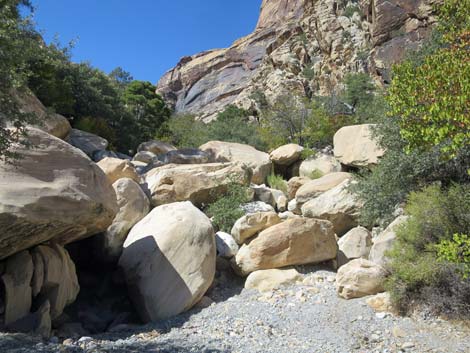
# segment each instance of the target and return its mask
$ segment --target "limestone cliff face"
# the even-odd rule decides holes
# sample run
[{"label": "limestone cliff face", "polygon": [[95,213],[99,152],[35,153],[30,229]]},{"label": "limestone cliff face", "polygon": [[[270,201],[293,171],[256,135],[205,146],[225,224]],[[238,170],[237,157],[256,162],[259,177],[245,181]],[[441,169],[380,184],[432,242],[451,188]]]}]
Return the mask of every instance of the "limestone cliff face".
[{"label": "limestone cliff face", "polygon": [[178,112],[193,113],[208,121],[228,104],[236,104],[247,109],[255,109],[251,95],[258,90],[264,92],[270,101],[287,92],[296,92],[301,95],[328,94],[337,89],[345,74],[349,72],[369,72],[378,82],[386,84],[390,79],[390,66],[401,59],[406,49],[416,47],[429,34],[431,26],[436,22],[431,8],[438,0],[263,0],[259,21],[253,33],[234,42],[230,48],[211,50],[182,58],[178,64],[161,78],[156,89]]}]

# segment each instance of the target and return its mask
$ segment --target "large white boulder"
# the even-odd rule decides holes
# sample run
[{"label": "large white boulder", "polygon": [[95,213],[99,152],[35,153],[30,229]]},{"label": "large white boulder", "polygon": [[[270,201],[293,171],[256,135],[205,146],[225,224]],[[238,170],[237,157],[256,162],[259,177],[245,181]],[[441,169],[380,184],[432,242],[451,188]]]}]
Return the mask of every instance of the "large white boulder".
[{"label": "large white boulder", "polygon": [[337,186],[346,180],[350,180],[353,176],[349,173],[341,172],[334,172],[336,173],[331,173],[317,179],[309,181],[300,187],[295,194],[295,198],[298,204],[301,205],[319,196],[323,193]]},{"label": "large white boulder", "polygon": [[349,230],[357,225],[357,219],[362,205],[355,195],[349,190],[350,181],[346,180],[332,189],[309,201],[302,206],[302,214],[306,217],[323,219],[331,221],[333,223],[335,231],[338,236],[341,236]]},{"label": "large white boulder", "polygon": [[271,161],[277,165],[284,166],[288,166],[298,161],[304,148],[297,144],[288,144],[279,147],[270,153],[270,157]]},{"label": "large white boulder", "polygon": [[334,155],[342,164],[355,167],[365,167],[377,164],[380,157],[383,157],[384,151],[373,138],[371,128],[375,125],[371,124],[364,124],[362,125],[346,126],[337,131],[334,137]]},{"label": "large white boulder", "polygon": [[249,239],[265,229],[270,227],[281,222],[280,218],[276,212],[258,212],[256,213],[248,214],[244,216],[237,220],[231,230],[231,234],[237,243],[241,245]]},{"label": "large white boulder", "polygon": [[216,141],[211,141],[199,147],[200,150],[207,152],[211,155],[212,160],[216,162],[236,162],[245,164],[251,169],[253,173],[251,181],[256,184],[262,184],[266,182],[266,178],[271,173],[272,164],[268,154],[257,150],[253,147],[248,145],[236,143]]},{"label": "large white boulder", "polygon": [[254,239],[247,245],[243,245],[237,254],[235,262],[236,270],[243,275],[247,275],[252,272],[259,270],[278,268],[294,265],[309,264],[319,263],[325,261],[336,258],[337,252],[337,245],[332,223],[328,221],[297,217],[299,218],[292,218],[264,230]]},{"label": "large white boulder", "polygon": [[189,202],[180,202],[157,207],[132,228],[125,242],[122,255],[119,261],[119,266],[123,269],[131,298],[142,320],[146,322],[168,318],[188,310],[200,300],[211,284],[215,275],[216,253],[215,236],[211,222],[204,214]]},{"label": "large white boulder", "polygon": [[151,193],[151,201],[154,206],[175,202],[184,201],[190,201],[197,206],[208,205],[227,191],[228,186],[234,182],[243,185],[247,185],[250,177],[250,170],[239,164],[227,163],[211,163],[209,164],[179,165],[171,164],[153,169],[146,174],[145,179]]},{"label": "large white boulder", "polygon": [[340,252],[345,256],[347,260],[350,260],[358,258],[368,258],[372,245],[372,236],[370,231],[363,227],[359,226],[350,230],[350,231],[340,238],[338,242]]},{"label": "large white boulder", "polygon": [[383,267],[365,259],[355,259],[339,268],[336,278],[336,288],[339,296],[346,299],[358,298],[379,293],[384,291],[384,282],[387,275],[387,271]]},{"label": "large white boulder", "polygon": [[381,265],[385,265],[389,261],[387,257],[387,252],[392,250],[397,237],[396,233],[397,229],[407,221],[408,217],[406,216],[399,216],[381,233],[377,237],[373,239],[373,245],[370,252],[369,260],[377,264]]},{"label": "large white boulder", "polygon": [[128,178],[123,178],[116,181],[113,186],[116,193],[119,210],[113,222],[99,239],[102,250],[102,254],[106,260],[112,261],[116,261],[121,254],[123,245],[127,235],[132,227],[149,213],[150,207],[150,203],[147,196],[136,182]]},{"label": "large white boulder", "polygon": [[338,160],[333,156],[326,154],[321,154],[303,161],[300,166],[299,171],[299,176],[304,177],[312,178],[313,176],[318,177],[318,175],[322,175],[321,176],[337,172],[341,172],[342,167]]},{"label": "large white boulder", "polygon": [[55,243],[65,244],[97,234],[106,230],[111,223],[118,210],[115,192],[103,171],[82,152],[59,139],[37,129],[28,129],[29,141],[34,147],[30,149],[19,146],[14,149],[22,158],[14,164],[0,162],[0,226],[2,230],[0,237],[0,260],[15,253],[53,239]]},{"label": "large white boulder", "polygon": [[140,182],[140,177],[136,171],[134,166],[129,160],[107,157],[99,161],[97,165],[101,168],[108,178],[111,184],[122,178],[129,178],[136,182]]}]

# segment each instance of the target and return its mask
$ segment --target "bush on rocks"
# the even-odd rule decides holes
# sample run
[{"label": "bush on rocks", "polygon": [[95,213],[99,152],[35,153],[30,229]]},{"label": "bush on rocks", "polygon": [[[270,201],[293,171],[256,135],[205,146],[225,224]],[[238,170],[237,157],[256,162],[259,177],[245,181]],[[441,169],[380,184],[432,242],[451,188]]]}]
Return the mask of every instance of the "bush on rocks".
[{"label": "bush on rocks", "polygon": [[463,277],[461,271],[463,263],[459,263],[459,259],[447,259],[439,256],[439,247],[446,242],[452,242],[455,234],[470,230],[470,185],[455,185],[446,191],[435,185],[427,188],[420,192],[412,193],[405,210],[410,216],[407,222],[397,230],[397,238],[394,246],[389,255],[391,262],[389,266],[392,274],[387,283],[387,287],[390,291],[395,303],[402,312],[406,312],[412,309],[417,305],[426,307],[441,314],[467,316],[470,312],[470,279]]}]

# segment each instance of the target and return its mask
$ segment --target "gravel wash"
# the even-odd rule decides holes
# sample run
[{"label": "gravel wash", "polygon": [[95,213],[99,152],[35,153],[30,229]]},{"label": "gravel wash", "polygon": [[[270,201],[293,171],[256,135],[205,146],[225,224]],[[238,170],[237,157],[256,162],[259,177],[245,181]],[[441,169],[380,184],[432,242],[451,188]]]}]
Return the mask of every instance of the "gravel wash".
[{"label": "gravel wash", "polygon": [[306,275],[307,279],[299,284],[264,293],[244,289],[242,280],[222,275],[208,295],[216,302],[205,308],[197,308],[169,320],[145,326],[121,326],[119,331],[96,336],[60,341],[55,337],[48,341],[17,334],[0,334],[0,352],[23,353],[44,352],[83,353],[114,352],[119,353],[156,352],[259,353],[263,352],[284,353],[356,353],[376,352],[381,353],[403,352],[470,353],[470,330],[466,327],[435,318],[405,318],[386,313],[375,313],[365,302],[365,298],[346,301],[337,297],[334,286],[334,272],[319,270]]}]

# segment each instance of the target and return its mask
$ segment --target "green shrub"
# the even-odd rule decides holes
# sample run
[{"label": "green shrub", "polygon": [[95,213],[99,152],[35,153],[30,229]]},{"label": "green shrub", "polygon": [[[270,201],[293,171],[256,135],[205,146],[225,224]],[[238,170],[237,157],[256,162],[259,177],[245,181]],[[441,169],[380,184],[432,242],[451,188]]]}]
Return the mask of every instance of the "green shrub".
[{"label": "green shrub", "polygon": [[349,18],[350,18],[355,14],[353,13],[357,13],[361,14],[361,10],[358,5],[354,4],[352,5],[347,6],[345,10],[344,11],[343,15]]},{"label": "green shrub", "polygon": [[221,231],[230,232],[235,222],[244,215],[244,211],[240,207],[241,205],[250,201],[248,188],[239,184],[232,182],[227,188],[227,192],[208,207],[207,212],[209,216],[213,217],[212,223]]},{"label": "green shrub", "polygon": [[230,104],[226,109],[217,115],[217,119],[207,124],[208,134],[208,138],[211,140],[218,140],[228,142],[233,142],[247,144],[261,150],[266,150],[266,145],[260,136],[257,123],[249,121],[249,112]]},{"label": "green shrub", "polygon": [[440,157],[440,153],[434,149],[427,151],[413,151],[409,153],[404,152],[405,143],[400,135],[398,123],[394,120],[384,117],[374,130],[373,134],[380,144],[387,152],[380,160],[377,166],[371,170],[363,170],[358,177],[359,183],[352,186],[352,190],[365,202],[361,212],[361,223],[372,226],[383,223],[389,223],[392,219],[395,207],[405,201],[407,196],[410,192],[418,190],[436,181],[441,182],[444,186],[448,186],[452,183],[461,183],[470,182],[470,177],[467,172],[468,165],[470,165],[470,146],[461,149],[453,160],[444,160]]},{"label": "green shrub", "polygon": [[[397,239],[393,248],[389,253],[390,259],[389,269],[391,273],[386,285],[399,309],[404,312],[408,312],[416,305],[424,305],[434,311],[454,316],[459,314],[458,310],[464,307],[470,309],[469,293],[470,281],[461,277],[462,264],[459,257],[454,258],[454,250],[457,244],[468,244],[468,238],[458,238],[459,242],[455,244],[454,234],[458,234],[470,229],[470,185],[454,185],[447,191],[443,190],[437,185],[426,187],[423,191],[411,193],[406,208],[406,212],[410,217],[407,222],[397,230]],[[461,292],[461,288],[468,288],[466,293]]]},{"label": "green shrub", "polygon": [[285,193],[287,193],[287,183],[283,178],[282,176],[272,173],[267,177],[267,182],[268,184],[271,188],[283,191]]},{"label": "green shrub", "polygon": [[443,240],[438,244],[436,245],[437,253],[439,261],[444,262],[449,262],[455,264],[461,268],[461,273],[464,279],[469,278],[470,276],[470,236],[466,234],[455,234],[451,240]]},{"label": "green shrub", "polygon": [[171,117],[164,125],[160,132],[156,137],[157,138],[171,143],[180,148],[193,148],[198,147],[208,141],[209,139],[206,126],[203,122],[196,120],[194,115],[190,114],[178,114]]}]

